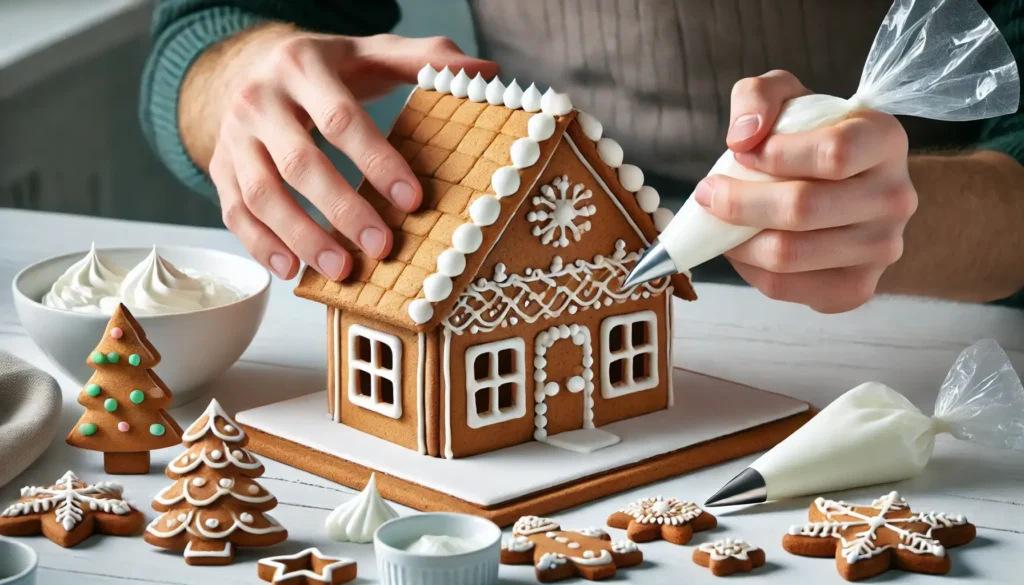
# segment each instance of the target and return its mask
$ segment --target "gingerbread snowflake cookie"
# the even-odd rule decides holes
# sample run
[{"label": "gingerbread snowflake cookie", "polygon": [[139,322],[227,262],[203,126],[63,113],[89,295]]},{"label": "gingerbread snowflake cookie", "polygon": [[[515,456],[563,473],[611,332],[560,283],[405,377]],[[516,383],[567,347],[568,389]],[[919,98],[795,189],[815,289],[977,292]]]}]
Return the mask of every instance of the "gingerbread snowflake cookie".
[{"label": "gingerbread snowflake cookie", "polygon": [[933,574],[947,574],[952,566],[945,549],[966,544],[975,538],[976,528],[961,515],[953,516],[938,512],[912,513],[909,505],[894,491],[872,502],[870,506],[857,506],[818,497],[810,507],[808,524],[792,526],[783,540],[783,548],[792,554],[820,557],[835,557],[838,571],[843,578],[852,581],[871,578],[893,567],[913,572]]},{"label": "gingerbread snowflake cookie", "polygon": [[643,554],[632,541],[612,542],[609,535],[601,528],[589,528],[576,531],[562,531],[559,525],[551,519],[532,516],[519,518],[513,527],[513,539],[502,544],[500,560],[502,564],[513,565],[534,564],[537,580],[541,582],[552,582],[577,576],[590,580],[600,580],[610,578],[616,574],[617,569],[639,565],[643,560]]},{"label": "gingerbread snowflake cookie", "polygon": [[764,565],[766,561],[764,550],[742,540],[728,538],[708,543],[701,544],[694,552],[693,559],[696,564],[709,568],[712,574],[716,576],[727,576],[737,572],[749,572]]},{"label": "gingerbread snowflake cookie", "polygon": [[628,538],[635,542],[648,542],[661,538],[676,545],[685,545],[691,540],[693,533],[711,529],[717,527],[717,519],[691,502],[658,496],[638,500],[631,503],[625,508],[614,513],[607,519],[607,525],[613,528],[626,529]]},{"label": "gingerbread snowflake cookie", "polygon": [[41,533],[55,543],[63,547],[73,547],[95,533],[124,536],[134,534],[144,522],[144,516],[122,497],[123,486],[112,482],[105,482],[89,485],[81,481],[73,472],[68,471],[52,486],[22,487],[20,500],[0,512],[0,536],[27,536]]}]

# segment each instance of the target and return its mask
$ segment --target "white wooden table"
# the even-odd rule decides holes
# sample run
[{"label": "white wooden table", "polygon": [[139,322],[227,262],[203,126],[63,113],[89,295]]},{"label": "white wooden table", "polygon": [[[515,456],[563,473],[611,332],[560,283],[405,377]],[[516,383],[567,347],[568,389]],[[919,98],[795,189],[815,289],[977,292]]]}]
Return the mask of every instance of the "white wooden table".
[{"label": "white wooden table", "polygon": [[[698,284],[700,299],[677,312],[675,364],[804,399],[820,407],[860,382],[876,378],[902,391],[929,412],[938,385],[958,352],[977,339],[991,336],[1001,342],[1020,372],[1024,372],[1024,311],[910,299],[881,299],[846,315],[822,316],[800,307],[771,302],[750,289]],[[244,549],[231,567],[188,567],[179,555],[158,551],[137,538],[95,536],[74,549],[62,549],[42,537],[24,539],[40,553],[39,583],[84,585],[137,582],[154,584],[257,583],[255,563],[262,556],[296,551],[314,544],[329,553],[353,557],[359,562],[360,583],[377,581],[372,545],[338,544],[327,539],[321,526],[328,511],[352,496],[351,490],[267,459],[263,483],[281,502],[272,514],[288,528],[291,540],[270,549]],[[1020,583],[1024,545],[1024,454],[993,451],[957,443],[947,436],[939,439],[931,465],[923,476],[906,482],[843,493],[846,499],[870,499],[896,487],[918,509],[964,513],[979,528],[974,544],[952,551],[954,570],[946,579],[894,573],[875,581],[910,583]],[[89,246],[189,244],[246,253],[227,231],[129,222],[0,209],[0,349],[12,352],[46,370],[54,370],[21,328],[12,306],[9,282],[19,269],[44,257]],[[293,283],[275,282],[265,322],[243,359],[208,389],[230,412],[320,390],[324,383],[323,307],[292,296]],[[695,536],[694,543],[725,536],[742,537],[766,549],[769,566],[747,578],[766,584],[841,583],[832,560],[795,557],[781,550],[781,537],[790,524],[803,522],[810,497],[748,508],[719,511],[720,527],[712,533]],[[81,413],[76,398],[81,389],[58,374],[64,393],[64,409],[57,438],[42,458],[8,486],[0,489],[0,503],[15,499],[19,486],[51,483],[70,468],[87,480],[104,479],[99,454],[69,448],[62,439]],[[748,457],[573,509],[558,515],[564,526],[602,525],[606,515],[635,497],[660,494],[702,501],[755,458]],[[658,542],[644,545],[645,565],[620,573],[619,582],[672,584],[712,581],[709,572],[691,563],[692,548]],[[150,498],[170,481],[157,470],[146,476],[120,476],[128,495],[151,520]],[[501,567],[505,583],[534,583],[531,567]],[[171,412],[185,426],[201,412],[207,401],[205,397]],[[154,452],[153,468],[160,471],[180,448]]]}]

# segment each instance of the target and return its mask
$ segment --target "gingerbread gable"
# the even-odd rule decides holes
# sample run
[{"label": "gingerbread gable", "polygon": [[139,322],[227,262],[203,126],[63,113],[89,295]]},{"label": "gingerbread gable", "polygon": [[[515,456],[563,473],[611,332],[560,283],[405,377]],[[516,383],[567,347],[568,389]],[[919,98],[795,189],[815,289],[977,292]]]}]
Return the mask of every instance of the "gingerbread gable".
[{"label": "gingerbread gable", "polygon": [[[332,282],[307,266],[295,294],[409,330],[426,331],[445,321],[522,205],[542,187],[536,184],[559,144],[565,139],[599,179],[648,246],[673,216],[669,210],[658,208],[659,196],[653,188],[643,185],[643,174],[638,167],[622,163],[622,148],[613,140],[602,136],[602,125],[593,117],[573,109],[568,96],[549,90],[542,96],[533,84],[523,92],[514,80],[507,88],[496,78],[486,83],[479,75],[472,80],[462,71],[455,77],[446,69],[436,73],[428,64],[420,74],[420,87],[414,90],[387,139],[405,157],[422,184],[424,195],[420,208],[411,215],[396,209],[365,180],[357,191],[371,203],[394,232],[395,242],[391,255],[381,262],[368,257],[349,241],[337,236],[356,261],[353,272],[345,282]],[[696,298],[686,275],[676,275],[672,284],[679,295],[690,300]],[[607,274],[609,280],[625,275]]]}]

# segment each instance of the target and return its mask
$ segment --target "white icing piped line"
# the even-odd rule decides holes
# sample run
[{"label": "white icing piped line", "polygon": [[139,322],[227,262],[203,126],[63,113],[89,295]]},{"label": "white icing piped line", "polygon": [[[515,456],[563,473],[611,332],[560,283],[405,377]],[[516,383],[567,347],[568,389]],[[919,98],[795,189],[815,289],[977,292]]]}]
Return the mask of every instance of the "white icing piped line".
[{"label": "white icing piped line", "polygon": [[485,101],[486,99],[487,82],[483,79],[479,71],[469,84],[467,93],[467,97],[473,102],[479,103]]},{"label": "white icing piped line", "polygon": [[530,139],[538,142],[542,142],[550,138],[553,134],[556,127],[556,122],[552,114],[542,113],[531,117],[528,122],[528,135]]},{"label": "white icing piped line", "polygon": [[462,274],[465,269],[466,264],[465,255],[457,250],[453,249],[448,249],[440,254],[437,261],[438,272],[450,277],[454,277]]},{"label": "white icing piped line", "polygon": [[503,94],[506,92],[505,87],[497,76],[487,85],[485,94],[486,100],[490,105],[503,105],[504,101]]},{"label": "white icing piped line", "polygon": [[609,138],[601,138],[596,145],[598,153],[602,160],[607,164],[613,168],[619,168],[623,162],[623,149],[617,142]]},{"label": "white icing piped line", "polygon": [[520,186],[520,179],[518,171],[515,167],[508,166],[499,168],[492,174],[491,181],[491,185],[494,190],[496,195],[500,198],[509,196],[517,192]]},{"label": "white icing piped line", "polygon": [[430,302],[425,299],[415,299],[410,304],[408,310],[411,319],[417,324],[422,324],[428,322],[432,317],[434,312]]},{"label": "white icing piped line", "polygon": [[[512,145],[510,151],[510,155],[514,168],[521,169],[529,167],[538,162],[540,155],[540,146],[535,140],[525,137],[516,140]],[[513,193],[519,189],[517,188]]]},{"label": "white icing piped line", "polygon": [[468,89],[471,81],[463,68],[453,79],[450,86],[451,93],[454,97],[461,98],[466,98],[468,95]]},{"label": "white icing piped line", "polygon": [[482,232],[479,226],[470,223],[466,223],[458,227],[453,234],[453,245],[456,250],[465,254],[470,254],[476,251],[482,243]]},{"label": "white icing piped line", "polygon": [[600,140],[603,134],[603,125],[597,118],[590,114],[581,111],[577,113],[576,120],[579,124],[585,136],[593,142]]},{"label": "white icing piped line", "polygon": [[541,110],[541,103],[542,97],[539,91],[534,84],[531,84],[522,95],[522,102],[521,106],[524,111],[529,112],[536,112]]},{"label": "white icing piped line", "polygon": [[522,108],[522,102],[524,94],[523,91],[517,83],[514,78],[503,94],[503,102],[506,107],[514,110]]},{"label": "white icing piped line", "polygon": [[652,214],[656,212],[660,203],[660,194],[652,187],[645,185],[640,188],[636,193],[636,198],[639,205],[645,213]]},{"label": "white icing piped line", "polygon": [[435,76],[434,85],[434,89],[439,92],[447,94],[451,92],[451,86],[454,76],[447,66]]},{"label": "white icing piped line", "polygon": [[430,64],[426,64],[418,73],[417,77],[418,85],[421,89],[428,90],[435,89],[435,80],[438,74],[438,72],[432,68]]},{"label": "white icing piped line", "polygon": [[[476,200],[469,208],[470,216],[474,223],[481,226],[488,226],[493,224],[499,216],[501,211],[501,207],[499,202],[494,196],[486,195]],[[462,261],[464,268],[465,260],[463,256]]]},{"label": "white icing piped line", "polygon": [[549,88],[542,97],[540,102],[542,111],[547,114],[554,116],[558,116],[567,115],[572,109],[572,104],[567,94],[560,94]]},{"label": "white icing piped line", "polygon": [[644,175],[640,168],[634,165],[628,164],[622,164],[618,170],[618,175],[620,183],[625,189],[631,192],[637,192],[643,187]]},{"label": "white icing piped line", "polygon": [[658,208],[652,215],[655,227],[659,233],[665,230],[673,218],[673,213],[669,210],[665,208]]},{"label": "white icing piped line", "polygon": [[[223,441],[228,442],[239,442],[245,437],[245,433],[240,429],[233,425],[234,421],[226,414],[216,399],[212,399],[210,403],[200,418],[206,417],[206,422],[201,427],[195,428],[198,420],[191,425],[182,436],[182,440],[186,442],[196,442],[210,432]],[[237,434],[227,434],[216,427],[215,421],[219,416],[225,423],[224,427],[225,432],[230,427],[232,431],[237,431]]]}]

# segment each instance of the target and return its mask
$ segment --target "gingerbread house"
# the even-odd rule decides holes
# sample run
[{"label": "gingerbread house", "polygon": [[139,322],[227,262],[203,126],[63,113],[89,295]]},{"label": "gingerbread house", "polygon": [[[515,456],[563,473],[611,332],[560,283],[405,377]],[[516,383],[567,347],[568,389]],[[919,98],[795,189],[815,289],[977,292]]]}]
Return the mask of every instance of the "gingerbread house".
[{"label": "gingerbread house", "polygon": [[696,299],[685,274],[624,289],[625,276],[671,217],[636,166],[624,164],[622,148],[603,133],[600,121],[574,109],[567,95],[517,85],[433,69],[427,65],[387,139],[407,159],[423,186],[423,205],[411,215],[397,210],[365,180],[357,191],[373,205],[395,233],[395,247],[383,262],[368,258],[344,240],[356,260],[352,275],[344,282],[333,282],[307,268],[295,293],[327,305],[328,411],[335,421],[432,457],[465,457],[535,440],[584,453],[619,442],[600,426],[672,407],[672,295]]}]

